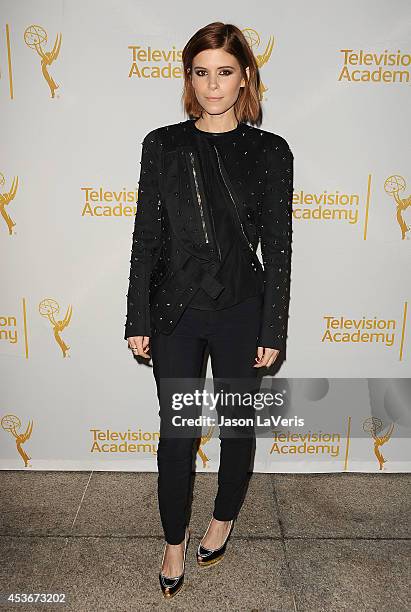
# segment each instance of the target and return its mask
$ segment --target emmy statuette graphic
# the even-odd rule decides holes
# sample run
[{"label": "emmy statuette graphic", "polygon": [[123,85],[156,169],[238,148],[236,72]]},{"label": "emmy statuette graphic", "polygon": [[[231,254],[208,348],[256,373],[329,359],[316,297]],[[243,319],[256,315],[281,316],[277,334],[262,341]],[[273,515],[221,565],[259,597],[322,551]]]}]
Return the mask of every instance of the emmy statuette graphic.
[{"label": "emmy statuette graphic", "polygon": [[394,427],[394,422],[390,425],[384,435],[377,435],[383,430],[385,426],[382,420],[376,417],[370,417],[364,421],[363,426],[364,431],[370,433],[374,441],[374,453],[379,463],[379,469],[383,471],[383,467],[386,460],[380,450],[381,445],[382,446],[390,440]]},{"label": "emmy statuette graphic", "polygon": [[205,454],[202,448],[207,442],[209,442],[212,437],[212,433],[215,427],[216,426],[212,425],[208,429],[207,433],[203,436],[201,436],[200,443],[197,452],[199,454],[203,464],[203,468],[207,467],[207,463],[209,460],[208,456]]},{"label": "emmy statuette graphic", "polygon": [[54,316],[60,312],[60,307],[57,301],[50,298],[45,298],[39,305],[39,309],[40,315],[48,319],[50,322],[53,328],[54,337],[61,349],[65,358],[70,347],[69,347],[60,336],[60,333],[69,325],[72,314],[72,308],[70,305],[67,309],[66,314],[63,320],[57,320]]},{"label": "emmy statuette graphic", "polygon": [[[13,227],[16,225],[9,215],[5,207],[14,199],[17,191],[18,183],[18,177],[14,177],[10,190],[0,192],[0,213],[2,217],[5,221],[7,225],[10,236],[13,232]],[[0,188],[2,191],[5,184],[5,179],[4,175],[0,172]]]},{"label": "emmy statuette graphic", "polygon": [[42,73],[49,86],[52,98],[55,98],[55,91],[59,86],[48,72],[48,68],[57,58],[59,54],[61,45],[61,33],[56,35],[56,37],[52,51],[44,51],[42,45],[46,44],[48,40],[47,33],[44,28],[38,25],[29,25],[24,32],[24,40],[27,46],[37,52],[41,59],[41,65]]},{"label": "emmy statuette graphic", "polygon": [[[270,36],[269,40],[263,53],[261,54],[255,54],[252,47],[259,47],[260,43],[260,37],[258,33],[254,30],[250,28],[246,28],[242,30],[242,31],[249,45],[255,56],[256,61],[259,69],[268,62],[271,56],[274,44],[274,39]],[[262,100],[263,94],[268,90],[261,81],[259,88],[260,97]]]},{"label": "emmy statuette graphic", "polygon": [[24,433],[19,433],[18,431],[21,426],[21,420],[17,416],[12,414],[9,414],[4,416],[1,420],[1,425],[4,430],[9,432],[15,438],[17,450],[20,455],[24,461],[25,467],[32,467],[28,462],[31,458],[25,451],[22,445],[31,437],[33,426],[33,421],[29,421],[29,423]]},{"label": "emmy statuette graphic", "polygon": [[406,184],[404,178],[398,175],[394,175],[387,178],[384,184],[384,189],[388,194],[393,196],[396,206],[396,218],[400,228],[402,241],[406,238],[406,233],[410,231],[411,227],[406,222],[403,215],[407,208],[411,207],[411,196],[404,198],[399,197],[400,192],[405,190]]}]

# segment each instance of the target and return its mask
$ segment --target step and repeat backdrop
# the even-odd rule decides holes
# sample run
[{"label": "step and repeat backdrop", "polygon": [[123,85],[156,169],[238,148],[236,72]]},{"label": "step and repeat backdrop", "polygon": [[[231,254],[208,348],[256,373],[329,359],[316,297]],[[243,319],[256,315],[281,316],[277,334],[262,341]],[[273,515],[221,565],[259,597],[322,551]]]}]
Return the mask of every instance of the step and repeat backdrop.
[{"label": "step and repeat backdrop", "polygon": [[[411,5],[408,1],[348,0],[343,3],[324,0],[258,3],[210,1],[199,10],[185,0],[177,4],[136,0],[0,0],[0,101],[1,105],[0,234],[3,287],[0,300],[0,356],[2,381],[0,404],[0,469],[26,470],[106,470],[157,471],[156,452],[159,435],[158,401],[151,362],[138,363],[123,340],[133,224],[137,208],[141,142],[150,129],[188,119],[182,110],[182,48],[195,31],[213,20],[234,23],[243,31],[261,69],[264,119],[261,127],[285,137],[294,153],[293,258],[287,359],[279,371],[261,378],[263,388],[280,390],[288,400],[276,407],[275,417],[257,439],[254,470],[264,472],[405,472],[410,470],[411,396],[411,336],[409,304],[411,296],[411,179],[409,118],[411,65]],[[198,471],[218,471],[220,443],[217,429],[204,427],[197,455]],[[212,385],[211,361],[207,365],[207,381]]]}]

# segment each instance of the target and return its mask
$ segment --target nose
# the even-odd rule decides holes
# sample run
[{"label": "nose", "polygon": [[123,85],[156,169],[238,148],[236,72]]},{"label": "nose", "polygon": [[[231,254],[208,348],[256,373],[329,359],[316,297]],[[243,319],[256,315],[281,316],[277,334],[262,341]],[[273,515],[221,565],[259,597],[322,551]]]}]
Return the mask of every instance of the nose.
[{"label": "nose", "polygon": [[209,88],[212,90],[214,90],[219,87],[218,86],[217,77],[210,76],[209,81]]}]

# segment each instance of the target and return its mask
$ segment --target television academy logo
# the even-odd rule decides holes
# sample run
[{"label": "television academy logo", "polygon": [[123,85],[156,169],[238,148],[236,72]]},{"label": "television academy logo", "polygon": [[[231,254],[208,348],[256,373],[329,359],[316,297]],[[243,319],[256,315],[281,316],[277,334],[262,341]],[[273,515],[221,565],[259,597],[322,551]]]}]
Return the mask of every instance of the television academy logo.
[{"label": "television academy logo", "polygon": [[[127,45],[132,52],[131,61],[131,65],[128,74],[128,78],[136,76],[141,79],[159,79],[182,78],[183,74],[182,67],[182,51],[173,47],[168,50],[157,48],[152,48],[149,44],[146,48],[139,45]],[[274,46],[274,37],[270,36],[264,48],[261,53],[257,53],[261,43],[261,39],[259,33],[255,30],[251,28],[244,28],[242,31],[254,55],[259,69],[261,69],[271,58]],[[267,89],[261,80],[259,88],[260,100]]]}]

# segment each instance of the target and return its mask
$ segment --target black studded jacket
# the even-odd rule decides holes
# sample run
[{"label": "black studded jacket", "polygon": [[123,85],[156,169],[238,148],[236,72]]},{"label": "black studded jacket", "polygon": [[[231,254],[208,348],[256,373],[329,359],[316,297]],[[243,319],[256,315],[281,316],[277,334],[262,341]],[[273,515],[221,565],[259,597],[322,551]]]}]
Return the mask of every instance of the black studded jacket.
[{"label": "black studded jacket", "polygon": [[[214,225],[219,219],[211,219],[200,158],[201,138],[192,118],[186,121],[153,129],[143,138],[137,208],[132,243],[124,339],[134,336],[151,336],[157,332],[171,333],[198,288],[202,287],[211,297],[217,297],[222,287],[213,274],[211,265],[219,249]],[[218,158],[218,167],[225,186],[238,232],[236,238],[259,275],[263,297],[260,331],[257,345],[285,351],[288,327],[291,267],[293,175],[293,155],[285,138],[242,122],[232,142],[232,152]],[[262,265],[255,251],[261,243]]]}]

